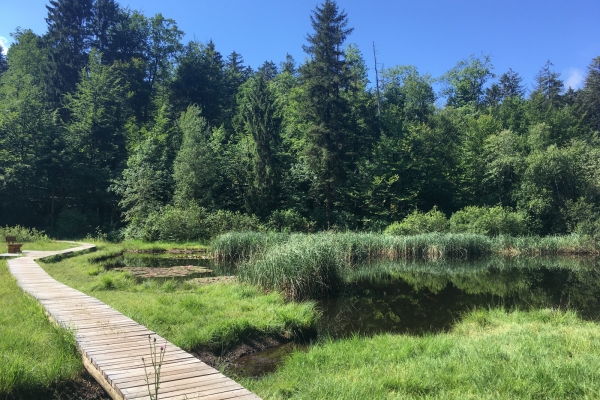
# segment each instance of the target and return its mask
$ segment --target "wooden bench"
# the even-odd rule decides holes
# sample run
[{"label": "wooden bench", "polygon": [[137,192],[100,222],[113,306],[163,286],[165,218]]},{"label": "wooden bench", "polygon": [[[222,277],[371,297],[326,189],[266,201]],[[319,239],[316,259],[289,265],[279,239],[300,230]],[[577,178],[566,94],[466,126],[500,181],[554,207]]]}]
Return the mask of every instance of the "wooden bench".
[{"label": "wooden bench", "polygon": [[20,244],[16,243],[16,237],[14,236],[6,236],[6,240],[8,248],[8,253],[10,254],[14,254],[21,253],[21,248],[23,244]]}]

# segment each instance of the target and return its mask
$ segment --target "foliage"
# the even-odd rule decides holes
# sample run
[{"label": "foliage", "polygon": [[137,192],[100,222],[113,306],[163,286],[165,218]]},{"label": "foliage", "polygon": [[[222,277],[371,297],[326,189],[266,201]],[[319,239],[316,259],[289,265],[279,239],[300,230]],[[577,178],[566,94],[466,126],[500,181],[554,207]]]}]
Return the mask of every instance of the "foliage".
[{"label": "foliage", "polygon": [[435,207],[426,213],[421,212],[417,210],[410,214],[401,221],[393,223],[385,229],[385,234],[396,235],[413,235],[432,232],[447,232],[450,226],[447,217]]},{"label": "foliage", "polygon": [[39,231],[34,228],[28,228],[17,225],[11,227],[7,226],[3,227],[0,227],[0,238],[3,238],[7,236],[15,236],[17,242],[37,242],[50,241],[49,237],[45,233],[44,231]]},{"label": "foliage", "polygon": [[286,210],[276,210],[270,215],[266,225],[267,228],[278,232],[284,232],[288,233],[293,232],[306,232],[310,229],[311,224],[306,218],[302,217],[299,213],[292,209]]},{"label": "foliage", "polygon": [[505,235],[516,236],[522,236],[528,233],[527,215],[523,212],[514,211],[508,208],[499,206],[491,207],[486,207],[468,206],[454,213],[449,220],[450,224],[450,231],[457,233],[473,233],[491,236]]},{"label": "foliage", "polygon": [[210,212],[205,208],[201,207],[194,203],[190,203],[184,206],[178,206],[168,205],[150,214],[139,229],[135,231],[131,230],[126,233],[131,238],[138,238],[149,241],[156,241],[154,240],[181,242],[196,241],[205,241],[220,234],[235,230],[260,230],[262,226],[256,217],[236,212],[219,210],[215,212]]}]

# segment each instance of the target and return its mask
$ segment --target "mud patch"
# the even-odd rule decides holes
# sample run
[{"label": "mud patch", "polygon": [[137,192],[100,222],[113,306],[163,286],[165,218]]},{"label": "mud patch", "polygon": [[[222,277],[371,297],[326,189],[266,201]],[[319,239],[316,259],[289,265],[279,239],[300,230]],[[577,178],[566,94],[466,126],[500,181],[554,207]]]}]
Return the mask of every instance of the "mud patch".
[{"label": "mud patch", "polygon": [[188,280],[187,282],[197,286],[201,286],[218,283],[223,284],[228,284],[237,282],[236,276],[216,276],[218,277],[195,278]]},{"label": "mud patch", "polygon": [[210,273],[214,272],[212,270],[204,267],[188,265],[189,266],[159,267],[124,267],[112,268],[116,271],[127,271],[139,278],[158,278],[181,277],[186,277],[192,275]]},{"label": "mud patch", "polygon": [[227,369],[238,360],[242,357],[271,348],[292,342],[292,339],[282,336],[276,337],[247,338],[244,342],[232,348],[224,350],[218,349],[212,350],[204,349],[191,353],[209,366],[219,369],[223,368]]}]

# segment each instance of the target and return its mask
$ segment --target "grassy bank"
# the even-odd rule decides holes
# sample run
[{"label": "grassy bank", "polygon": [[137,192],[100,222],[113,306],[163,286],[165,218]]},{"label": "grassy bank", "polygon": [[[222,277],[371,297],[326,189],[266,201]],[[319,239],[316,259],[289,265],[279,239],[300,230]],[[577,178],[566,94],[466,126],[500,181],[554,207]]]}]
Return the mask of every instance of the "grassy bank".
[{"label": "grassy bank", "polygon": [[574,313],[548,310],[506,313],[502,310],[480,311],[470,312],[450,333],[420,337],[396,335],[384,335],[367,338],[356,337],[338,341],[325,341],[306,352],[293,353],[284,365],[274,374],[258,380],[242,379],[241,383],[265,399],[393,399],[493,399],[538,398],[564,399],[575,398],[598,398],[600,394],[600,330],[597,324],[580,320]]},{"label": "grassy bank", "polygon": [[[286,303],[283,295],[274,292],[266,294],[258,288],[234,281],[230,283],[217,283],[200,286],[185,281],[175,280],[159,281],[150,279],[143,281],[137,280],[127,272],[108,271],[102,268],[102,260],[111,255],[118,254],[125,249],[131,251],[148,249],[130,242],[122,245],[97,242],[98,251],[67,259],[54,263],[40,262],[46,271],[57,280],[97,298],[188,351],[204,348],[225,349],[241,342],[249,336],[276,335],[289,336],[312,329],[317,317],[313,303]],[[163,250],[170,246],[162,243]]]},{"label": "grassy bank", "polygon": [[17,398],[30,399],[47,390],[51,386],[61,382],[78,379],[80,373],[84,370],[80,356],[77,352],[72,334],[56,327],[49,322],[38,302],[22,292],[8,271],[6,261],[0,261],[0,398]]}]

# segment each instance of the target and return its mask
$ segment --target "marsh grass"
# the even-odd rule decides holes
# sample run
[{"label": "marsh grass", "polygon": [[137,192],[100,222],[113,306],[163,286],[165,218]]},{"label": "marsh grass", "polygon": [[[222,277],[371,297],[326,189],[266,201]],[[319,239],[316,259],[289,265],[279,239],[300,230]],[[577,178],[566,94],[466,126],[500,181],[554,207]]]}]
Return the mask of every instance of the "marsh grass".
[{"label": "marsh grass", "polygon": [[467,314],[450,332],[420,336],[395,335],[387,334],[370,337],[354,337],[342,340],[325,340],[305,352],[294,352],[275,373],[258,380],[241,378],[240,383],[264,399],[374,399],[391,398],[416,399],[567,399],[600,397],[600,329],[596,323],[583,321],[573,313],[546,309],[528,312],[518,311],[507,313],[501,309],[488,310],[475,310]]},{"label": "marsh grass", "polygon": [[268,290],[283,290],[289,298],[296,299],[313,297],[333,291],[342,284],[342,277],[373,262],[384,260],[396,261],[411,260],[434,262],[442,260],[456,260],[469,261],[491,256],[515,257],[520,256],[593,255],[599,254],[595,242],[588,238],[578,235],[543,237],[514,237],[504,236],[492,237],[476,234],[457,234],[431,233],[408,236],[400,236],[372,233],[342,233],[324,232],[311,235],[295,234],[284,236],[272,236],[262,233],[243,232],[224,235],[213,241],[213,251],[221,258],[245,259],[238,267],[239,278]]},{"label": "marsh grass", "polygon": [[233,232],[220,235],[211,242],[211,250],[215,258],[222,261],[236,261],[247,258],[254,254],[261,253],[273,246],[288,240],[291,234],[271,232],[270,233],[246,231],[248,232]]},{"label": "marsh grass", "polygon": [[301,299],[319,296],[333,291],[340,287],[347,272],[356,269],[357,263],[385,259],[396,260],[413,258],[432,260],[451,258],[465,258],[486,255],[491,251],[491,242],[489,238],[480,235],[462,234],[445,235],[434,233],[411,236],[395,236],[370,233],[333,233],[328,232],[311,235],[296,234],[289,236],[287,241],[272,244],[261,251],[250,251],[249,259],[238,266],[238,276],[240,280],[257,285],[267,290],[282,290],[290,299]]},{"label": "marsh grass", "polygon": [[44,391],[57,383],[76,379],[84,369],[76,348],[73,334],[51,324],[38,302],[21,291],[8,271],[6,261],[0,261],[0,398],[35,398],[36,393]]}]

